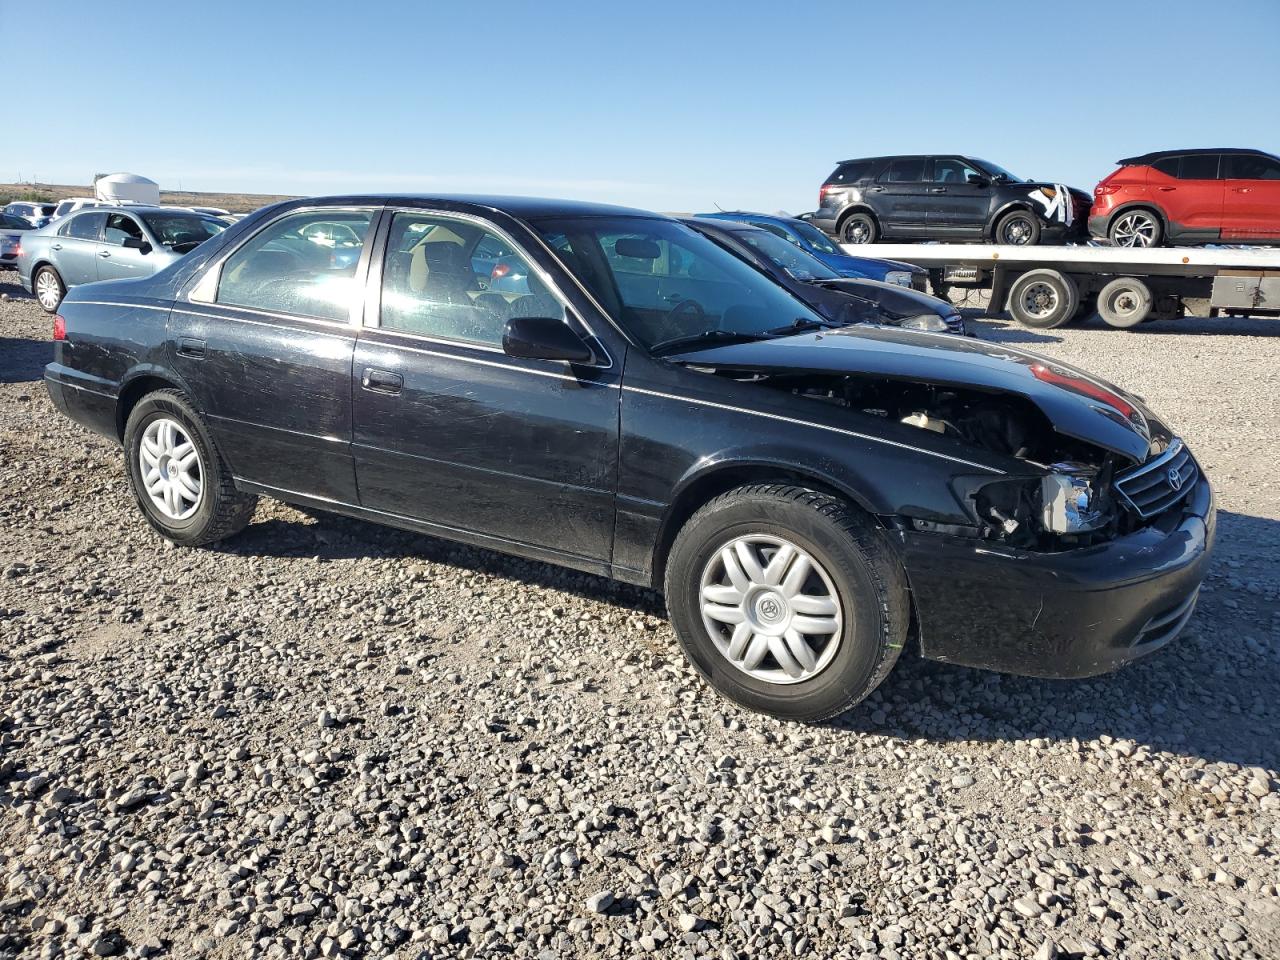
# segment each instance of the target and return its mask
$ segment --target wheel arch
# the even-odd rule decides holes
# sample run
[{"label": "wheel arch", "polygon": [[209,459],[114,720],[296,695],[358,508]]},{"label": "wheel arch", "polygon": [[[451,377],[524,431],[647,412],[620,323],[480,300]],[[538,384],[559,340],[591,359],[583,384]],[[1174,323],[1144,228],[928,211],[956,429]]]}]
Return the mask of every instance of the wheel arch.
[{"label": "wheel arch", "polygon": [[883,232],[883,225],[874,209],[864,202],[859,201],[849,205],[838,214],[835,225],[835,229],[837,237],[841,234],[844,225],[850,216],[857,213],[865,213],[875,222],[877,229]]},{"label": "wheel arch", "polygon": [[1023,199],[1014,199],[1008,201],[990,215],[984,228],[983,238],[989,240],[995,237],[996,228],[1003,217],[1012,212],[1017,211],[1030,213],[1043,223],[1045,219],[1039,215],[1034,206],[1030,201]]},{"label": "wheel arch", "polygon": [[1163,233],[1166,239],[1169,235],[1170,221],[1162,209],[1153,201],[1149,199],[1141,199],[1128,201],[1112,210],[1107,219],[1105,227],[1105,232],[1108,238],[1113,224],[1119,216],[1137,210],[1141,210],[1151,213],[1160,221]]},{"label": "wheel arch", "polygon": [[817,471],[802,469],[784,459],[756,457],[718,461],[688,474],[679,481],[660,523],[650,564],[650,583],[653,588],[661,591],[668,556],[678,534],[690,517],[712,499],[737,487],[760,483],[791,483],[807,487],[839,498],[877,521],[880,515],[865,492]]},{"label": "wheel arch", "polygon": [[155,365],[142,365],[129,372],[122,382],[116,405],[116,434],[119,441],[123,442],[126,425],[133,409],[145,396],[158,390],[173,389],[181,391],[194,406],[194,400],[190,391],[181,378],[169,369]]}]

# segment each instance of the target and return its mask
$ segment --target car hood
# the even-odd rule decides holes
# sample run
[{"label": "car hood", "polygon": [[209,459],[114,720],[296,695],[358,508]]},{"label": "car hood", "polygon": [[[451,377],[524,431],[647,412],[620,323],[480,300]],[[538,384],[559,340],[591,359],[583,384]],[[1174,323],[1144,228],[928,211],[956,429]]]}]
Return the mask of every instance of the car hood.
[{"label": "car hood", "polygon": [[1011,347],[965,338],[884,327],[851,327],[843,329],[735,344],[684,353],[666,358],[694,366],[738,370],[743,372],[869,376],[1022,396],[1037,406],[1058,432],[1120,455],[1138,464],[1167,447],[1172,435],[1138,397],[1071,366]]},{"label": "car hood", "polygon": [[878,258],[850,256],[852,255],[822,253],[817,256],[828,266],[837,271],[844,270],[856,271],[861,275],[872,273],[880,273],[891,270],[900,270],[915,274],[922,274],[927,272],[924,268],[903,262]]},{"label": "car hood", "polygon": [[949,302],[910,288],[875,280],[852,278],[843,278],[836,280],[807,281],[813,285],[865,298],[876,302],[891,318],[900,320],[924,314],[932,314],[941,317],[948,317],[957,314],[958,310]]}]

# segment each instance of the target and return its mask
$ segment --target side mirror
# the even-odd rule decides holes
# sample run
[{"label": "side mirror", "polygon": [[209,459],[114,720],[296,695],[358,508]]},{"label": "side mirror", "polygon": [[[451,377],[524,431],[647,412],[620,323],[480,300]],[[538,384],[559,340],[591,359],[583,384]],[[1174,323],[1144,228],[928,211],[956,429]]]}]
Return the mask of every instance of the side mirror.
[{"label": "side mirror", "polygon": [[125,248],[134,249],[138,250],[144,254],[148,253],[151,249],[150,244],[142,238],[130,237],[126,237],[122,242],[121,246]]},{"label": "side mirror", "polygon": [[515,317],[506,322],[502,341],[504,353],[509,356],[531,359],[558,360],[574,363],[592,363],[595,359],[595,354],[586,342],[561,319],[550,317]]},{"label": "side mirror", "polygon": [[967,182],[971,185],[982,187],[988,186],[991,183],[987,177],[977,174],[969,174],[967,177]]}]

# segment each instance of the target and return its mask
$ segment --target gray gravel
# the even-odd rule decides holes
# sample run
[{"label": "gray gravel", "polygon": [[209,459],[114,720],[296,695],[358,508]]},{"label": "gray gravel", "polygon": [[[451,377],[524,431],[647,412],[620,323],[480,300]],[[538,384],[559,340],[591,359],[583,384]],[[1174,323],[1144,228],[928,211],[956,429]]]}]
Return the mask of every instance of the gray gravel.
[{"label": "gray gravel", "polygon": [[1192,628],[1174,647],[1120,674],[1083,682],[1036,681],[905,659],[868,702],[828,726],[786,725],[743,712],[715,697],[682,662],[657,597],[598,579],[351,521],[264,503],[248,531],[219,550],[172,550],[148,531],[126,493],[118,450],[54,414],[37,377],[49,353],[47,317],[25,297],[0,306],[0,956],[337,957],[931,957],[1275,957],[1280,955],[1280,749],[1280,487],[1276,478],[1280,415],[1280,321],[1182,321],[1119,334],[1095,324],[1038,334],[1000,321],[976,321],[980,334],[1070,360],[1136,389],[1184,433],[1216,484],[1221,512],[1220,550]]}]

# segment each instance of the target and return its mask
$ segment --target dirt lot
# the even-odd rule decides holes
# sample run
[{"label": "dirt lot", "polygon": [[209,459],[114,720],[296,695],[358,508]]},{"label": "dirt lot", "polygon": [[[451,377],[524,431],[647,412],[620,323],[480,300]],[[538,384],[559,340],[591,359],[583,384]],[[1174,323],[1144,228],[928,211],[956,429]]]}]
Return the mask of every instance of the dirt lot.
[{"label": "dirt lot", "polygon": [[834,723],[813,727],[777,724],[720,702],[682,662],[657,597],[582,575],[364,524],[264,503],[248,531],[218,550],[176,551],[150,533],[129,499],[118,449],[55,415],[38,378],[49,353],[47,318],[28,298],[0,306],[0,956],[418,957],[987,957],[1280,957],[1280,481],[1280,321],[1183,321],[1120,334],[1097,323],[1038,334],[996,320],[976,322],[979,334],[1069,360],[1141,392],[1188,440],[1218,490],[1221,534],[1215,565],[1190,631],[1170,648],[1123,673],[1085,682],[1042,682],[905,659],[874,697]]},{"label": "dirt lot", "polygon": [[[226,210],[233,213],[248,213],[263,206],[292,198],[282,195],[264,195],[229,193],[207,193],[184,191],[161,190],[162,204],[177,206],[207,206]],[[0,206],[9,201],[19,199],[36,199],[54,202],[73,197],[94,197],[94,190],[92,186],[0,183]]]}]

